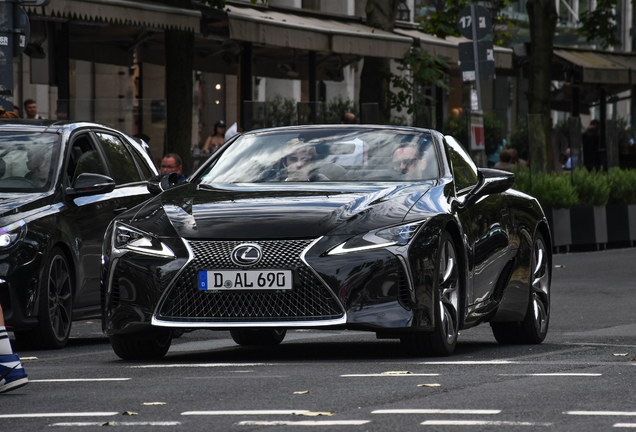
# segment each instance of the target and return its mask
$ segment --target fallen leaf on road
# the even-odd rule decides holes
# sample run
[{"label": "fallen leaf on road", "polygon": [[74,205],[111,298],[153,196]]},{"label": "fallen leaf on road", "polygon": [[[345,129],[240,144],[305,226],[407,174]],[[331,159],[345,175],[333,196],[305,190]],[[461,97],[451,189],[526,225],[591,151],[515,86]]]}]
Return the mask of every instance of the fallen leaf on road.
[{"label": "fallen leaf on road", "polygon": [[636,361],[636,358],[633,358],[629,361]]},{"label": "fallen leaf on road", "polygon": [[124,415],[134,416],[138,415],[138,413],[129,411],[126,411],[121,414]]},{"label": "fallen leaf on road", "polygon": [[304,391],[297,391],[292,394],[308,394],[311,392],[308,390]]},{"label": "fallen leaf on road", "polygon": [[627,353],[616,353],[612,355],[616,356],[626,356],[629,354]]},{"label": "fallen leaf on road", "polygon": [[102,426],[114,426],[115,424],[115,422],[105,422],[100,425]]},{"label": "fallen leaf on road", "polygon": [[142,405],[163,405],[168,404],[165,402],[146,402],[142,403]]},{"label": "fallen leaf on road", "polygon": [[556,265],[553,267],[558,268],[565,268],[565,266],[563,265]]},{"label": "fallen leaf on road", "polygon": [[318,416],[332,416],[336,413],[326,412],[297,412],[299,413],[294,413],[294,415],[307,416],[313,417]]},{"label": "fallen leaf on road", "polygon": [[20,360],[36,360],[39,358],[35,357],[20,357]]},{"label": "fallen leaf on road", "polygon": [[440,386],[440,384],[434,383],[430,384],[419,384],[418,387],[424,387],[422,386],[431,387],[436,387]]},{"label": "fallen leaf on road", "polygon": [[386,372],[381,373],[383,374],[411,374],[411,372],[409,371],[388,371]]}]

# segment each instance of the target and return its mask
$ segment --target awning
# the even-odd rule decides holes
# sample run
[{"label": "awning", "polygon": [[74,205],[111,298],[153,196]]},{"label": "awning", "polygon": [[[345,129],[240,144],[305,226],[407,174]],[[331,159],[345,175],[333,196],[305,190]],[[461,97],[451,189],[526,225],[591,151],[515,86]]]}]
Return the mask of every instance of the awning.
[{"label": "awning", "polygon": [[24,8],[31,14],[89,21],[93,21],[165,29],[176,29],[199,32],[201,15],[200,11],[165,6],[156,4],[127,0],[52,0],[47,6],[41,7],[28,6]]},{"label": "awning", "polygon": [[[436,36],[425,33],[416,29],[399,28],[395,28],[393,32],[410,37],[419,42],[420,45],[425,51],[434,56],[441,55],[448,57],[451,64],[458,64],[459,60],[459,51],[458,47],[459,43],[470,42],[468,39],[449,36],[445,40]],[[513,64],[512,58],[513,54],[513,49],[499,47],[494,47],[495,57],[495,67],[501,69],[513,69]]]},{"label": "awning", "polygon": [[627,84],[636,85],[636,56],[631,54],[560,47],[555,47],[554,54],[557,58],[556,60],[564,63],[576,72],[578,80],[582,83],[609,84],[614,85]]},{"label": "awning", "polygon": [[336,53],[399,59],[404,58],[409,52],[412,45],[412,38],[369,27],[356,20],[338,20],[279,11],[238,6],[234,4],[226,9],[229,21],[229,35],[231,39],[267,45],[313,51],[323,51]]}]

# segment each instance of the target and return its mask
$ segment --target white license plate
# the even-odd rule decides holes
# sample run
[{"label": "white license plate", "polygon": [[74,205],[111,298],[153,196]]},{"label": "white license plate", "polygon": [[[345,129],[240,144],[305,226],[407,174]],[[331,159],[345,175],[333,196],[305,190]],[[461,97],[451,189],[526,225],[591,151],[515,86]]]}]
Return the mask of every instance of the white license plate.
[{"label": "white license plate", "polygon": [[227,291],[248,290],[292,290],[293,282],[291,270],[219,270],[217,271],[199,271],[198,286],[199,290],[223,290]]}]

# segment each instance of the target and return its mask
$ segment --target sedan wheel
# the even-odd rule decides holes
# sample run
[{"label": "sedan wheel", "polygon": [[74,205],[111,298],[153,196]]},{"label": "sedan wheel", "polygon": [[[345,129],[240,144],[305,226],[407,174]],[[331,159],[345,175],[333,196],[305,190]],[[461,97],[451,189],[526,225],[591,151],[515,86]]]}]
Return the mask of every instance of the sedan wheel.
[{"label": "sedan wheel", "polygon": [[134,335],[120,336],[109,336],[111,345],[116,355],[125,360],[153,360],[163,358],[170,348],[172,339],[172,330],[161,329],[150,335],[140,335],[136,338]]},{"label": "sedan wheel", "polygon": [[284,339],[286,335],[286,329],[251,329],[248,328],[244,329],[234,329],[229,332],[233,340],[238,344],[244,346],[272,346],[280,344]]},{"label": "sedan wheel", "polygon": [[531,263],[529,302],[524,320],[518,323],[491,323],[492,330],[497,342],[504,344],[539,344],[544,340],[548,332],[550,309],[550,298],[551,268],[550,257],[543,237],[538,231],[533,244]]},{"label": "sedan wheel", "polygon": [[456,250],[452,238],[448,232],[443,232],[441,244],[438,255],[435,297],[435,328],[433,332],[428,333],[417,333],[410,337],[403,337],[401,341],[409,351],[417,355],[440,356],[448,356],[454,351],[457,341],[459,330],[460,304],[460,289],[461,283]]},{"label": "sedan wheel", "polygon": [[72,308],[73,304],[72,293],[72,278],[67,259],[61,249],[54,248],[47,259],[44,273],[40,285],[38,321],[37,327],[31,330],[16,333],[16,339],[22,344],[32,348],[55,349],[64,347],[67,343],[69,338],[72,320]]}]

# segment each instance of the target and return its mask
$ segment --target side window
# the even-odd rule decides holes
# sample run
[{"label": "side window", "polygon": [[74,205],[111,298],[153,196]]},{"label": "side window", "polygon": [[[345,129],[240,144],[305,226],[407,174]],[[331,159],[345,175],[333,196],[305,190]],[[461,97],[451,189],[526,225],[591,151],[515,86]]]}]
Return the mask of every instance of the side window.
[{"label": "side window", "polygon": [[146,180],[152,177],[153,175],[152,171],[150,169],[142,157],[136,152],[134,148],[133,148],[131,152],[134,158],[141,170],[143,175]]},{"label": "side window", "polygon": [[101,132],[97,132],[96,134],[103,148],[110,165],[112,174],[116,184],[124,184],[138,182],[142,180],[136,166],[133,157],[123,143],[117,136]]},{"label": "side window", "polygon": [[69,184],[73,184],[76,178],[83,173],[91,173],[107,175],[108,174],[91,138],[86,134],[73,138],[70,151],[66,173]]},{"label": "side window", "polygon": [[450,157],[456,189],[458,192],[474,186],[478,181],[477,168],[470,157],[458,142],[452,136],[446,136],[444,140]]}]

